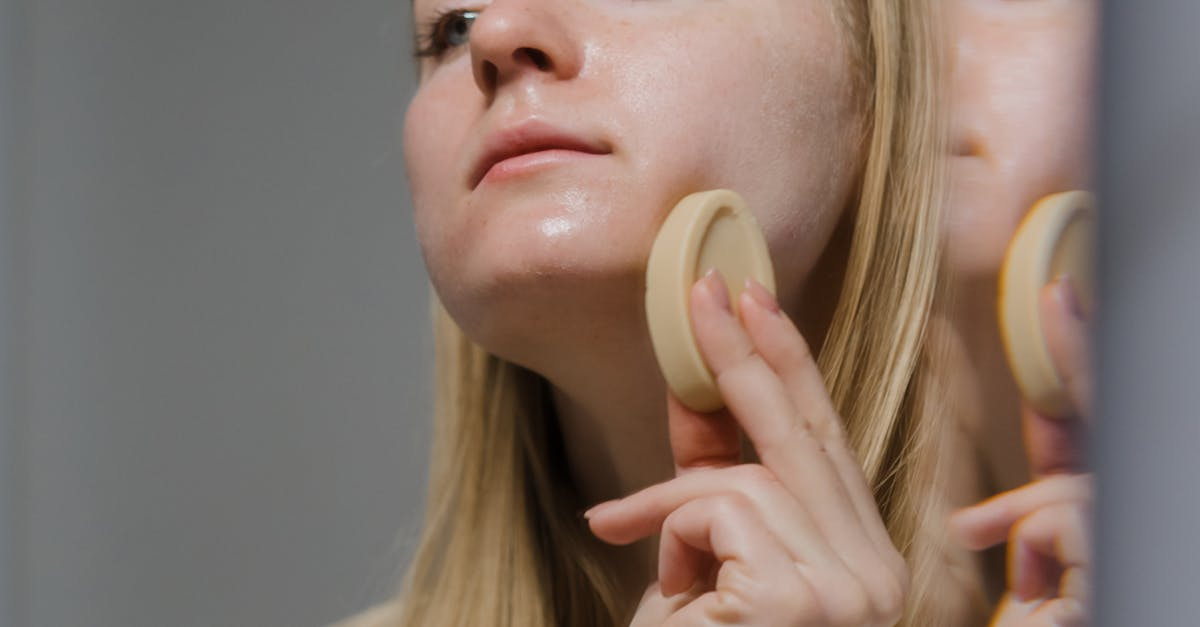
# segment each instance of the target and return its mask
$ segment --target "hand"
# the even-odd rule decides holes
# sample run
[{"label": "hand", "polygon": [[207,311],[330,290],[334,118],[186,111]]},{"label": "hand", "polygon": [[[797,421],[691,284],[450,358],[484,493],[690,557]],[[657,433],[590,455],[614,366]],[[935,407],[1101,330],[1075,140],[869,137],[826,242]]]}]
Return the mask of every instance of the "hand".
[{"label": "hand", "polygon": [[[752,283],[739,299],[742,324],[733,316],[721,277],[711,273],[693,287],[690,303],[696,339],[727,404],[727,410],[707,415],[692,413],[671,397],[667,406],[677,477],[624,498],[601,504],[586,513],[593,533],[609,543],[624,544],[661,532],[657,582],[648,589],[632,622],[637,627],[712,625],[864,626],[894,624],[901,617],[908,584],[907,565],[890,540],[860,466],[845,442],[841,421],[830,400],[822,377],[799,333],[765,289]],[[761,464],[740,464],[739,424],[757,451]]]},{"label": "hand", "polygon": [[1023,429],[1030,466],[1035,478],[1032,483],[957,512],[951,521],[952,529],[966,547],[979,551],[1008,540],[1008,591],[993,619],[993,627],[1029,627],[1059,625],[1087,625],[1090,564],[1090,514],[1093,489],[1090,475],[1080,473],[1085,461],[1082,452],[1085,431],[1091,415],[1091,381],[1084,315],[1068,280],[1062,279],[1043,288],[1039,304],[1052,357],[1065,383],[1075,411],[1066,416],[1042,416],[1027,406],[1022,411]]}]

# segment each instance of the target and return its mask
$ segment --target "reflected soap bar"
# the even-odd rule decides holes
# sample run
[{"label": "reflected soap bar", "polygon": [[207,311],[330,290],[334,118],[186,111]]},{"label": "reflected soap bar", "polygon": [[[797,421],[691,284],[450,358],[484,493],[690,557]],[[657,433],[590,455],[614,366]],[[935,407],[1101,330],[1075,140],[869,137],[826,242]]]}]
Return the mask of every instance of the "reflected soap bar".
[{"label": "reflected soap bar", "polygon": [[690,194],[678,203],[664,222],[652,248],[647,267],[645,302],[649,331],[658,363],[672,393],[687,407],[700,413],[720,410],[724,403],[711,372],[702,358],[693,334],[688,307],[690,290],[695,282],[711,268],[718,270],[724,278],[735,311],[747,277],[753,278],[774,295],[775,281],[767,245],[758,224],[740,196],[731,190],[714,190]]},{"label": "reflected soap bar", "polygon": [[1024,219],[1010,243],[1001,272],[998,298],[999,322],[1010,366],[1023,397],[1036,410],[1046,416],[1064,416],[1072,411],[1071,401],[1051,358],[1039,311],[1039,295],[1043,286],[1067,275],[1085,311],[1091,311],[1094,303],[1094,269],[1095,213],[1093,196],[1086,192],[1074,191],[1047,196],[1034,205]]}]

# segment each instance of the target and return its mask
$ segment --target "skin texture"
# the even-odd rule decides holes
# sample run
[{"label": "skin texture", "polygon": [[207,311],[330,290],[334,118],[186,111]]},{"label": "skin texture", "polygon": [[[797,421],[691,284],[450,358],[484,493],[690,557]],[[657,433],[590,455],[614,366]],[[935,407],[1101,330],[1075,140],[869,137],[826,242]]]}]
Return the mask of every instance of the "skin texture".
[{"label": "skin texture", "polygon": [[1009,240],[1030,206],[1049,193],[1089,187],[1097,6],[1096,0],[954,0],[950,15],[954,49],[952,148],[954,152],[948,263],[956,274],[967,277],[995,277]]},{"label": "skin texture", "polygon": [[1006,574],[999,583],[1006,596],[992,624],[1007,626],[1087,624],[1086,595],[1090,559],[1089,528],[1091,481],[1085,473],[1082,445],[1089,418],[1091,377],[1086,330],[1089,313],[1081,310],[1067,277],[1043,288],[1041,308],[1053,360],[1066,382],[1075,407],[1069,416],[1042,416],[1023,405],[1007,367],[996,323],[996,282],[1007,244],[1030,206],[1041,197],[1054,192],[1088,188],[1098,6],[1094,0],[955,0],[949,15],[954,56],[952,146],[947,259],[959,298],[943,331],[949,334],[965,437],[984,454],[975,485],[963,487],[964,494],[1002,494],[958,513],[951,522],[964,546],[978,551],[1009,541]]},{"label": "skin texture", "polygon": [[[597,0],[494,0],[473,5],[447,0],[416,0],[415,21],[427,24],[449,9],[478,10],[468,42],[422,63],[421,83],[405,118],[405,146],[418,236],[437,295],[467,335],[498,355],[536,371],[550,381],[573,481],[587,504],[637,493],[591,512],[592,532],[609,542],[637,624],[844,625],[894,624],[907,588],[907,567],[890,541],[801,333],[820,339],[845,252],[838,236],[860,156],[862,126],[843,42],[829,4],[788,0],[612,2]],[[742,324],[730,314],[722,283],[710,275],[693,293],[693,326],[730,406],[727,413],[705,416],[689,413],[667,395],[650,350],[642,309],[643,273],[654,234],[672,206],[688,192],[727,186],[742,192],[764,230],[780,287],[779,303],[759,288],[744,296]],[[497,164],[480,181],[477,161],[496,134],[535,122],[569,133],[588,150],[546,152]],[[734,441],[740,426],[755,444],[762,464],[739,465]]]},{"label": "skin texture", "polygon": [[[440,10],[474,5],[484,9],[472,29],[469,44],[422,64],[422,81],[406,115],[405,144],[418,234],[431,277],[444,304],[468,335],[498,355],[538,371],[565,388],[588,387],[588,373],[574,372],[582,354],[602,354],[630,346],[641,333],[641,281],[653,237],[669,209],[688,192],[719,187],[739,189],[763,226],[781,279],[781,300],[795,309],[809,276],[828,243],[850,192],[859,126],[839,38],[828,7],[820,3],[670,0],[646,4],[587,1],[499,0],[481,5],[419,0],[415,4],[417,23],[427,23]],[[606,148],[609,154],[561,162],[497,182],[487,180],[472,189],[469,173],[488,135],[530,121],[541,121]],[[527,50],[537,50],[550,67],[539,70]]]}]

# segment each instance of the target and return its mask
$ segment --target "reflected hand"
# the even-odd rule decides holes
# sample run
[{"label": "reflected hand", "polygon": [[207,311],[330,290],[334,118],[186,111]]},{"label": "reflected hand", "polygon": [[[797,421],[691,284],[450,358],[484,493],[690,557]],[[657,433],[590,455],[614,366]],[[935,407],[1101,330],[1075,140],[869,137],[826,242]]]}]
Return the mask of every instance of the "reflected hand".
[{"label": "reflected hand", "polygon": [[950,525],[963,544],[972,550],[981,550],[1008,541],[1008,591],[993,619],[993,627],[1031,627],[1057,625],[1087,625],[1091,559],[1090,519],[1093,488],[1091,475],[1082,473],[1084,435],[1091,416],[1091,375],[1085,319],[1068,280],[1061,279],[1042,289],[1039,305],[1052,358],[1063,378],[1074,408],[1073,416],[1043,417],[1026,405],[1022,411],[1023,431],[1034,482],[955,513]]}]

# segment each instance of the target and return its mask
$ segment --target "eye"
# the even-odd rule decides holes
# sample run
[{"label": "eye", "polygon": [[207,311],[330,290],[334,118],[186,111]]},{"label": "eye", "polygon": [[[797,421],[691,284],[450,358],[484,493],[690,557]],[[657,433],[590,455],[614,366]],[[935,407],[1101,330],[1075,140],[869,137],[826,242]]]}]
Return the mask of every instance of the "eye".
[{"label": "eye", "polygon": [[440,58],[452,49],[466,44],[469,40],[469,35],[471,27],[478,15],[478,11],[466,10],[454,10],[441,13],[428,23],[420,35],[416,57],[425,57]]}]

